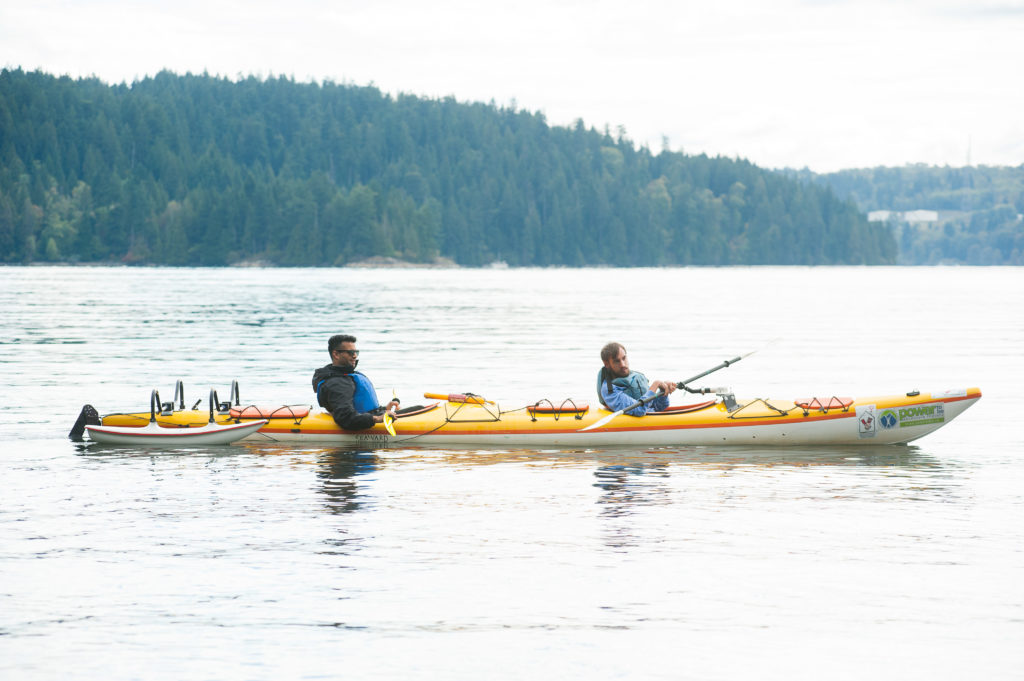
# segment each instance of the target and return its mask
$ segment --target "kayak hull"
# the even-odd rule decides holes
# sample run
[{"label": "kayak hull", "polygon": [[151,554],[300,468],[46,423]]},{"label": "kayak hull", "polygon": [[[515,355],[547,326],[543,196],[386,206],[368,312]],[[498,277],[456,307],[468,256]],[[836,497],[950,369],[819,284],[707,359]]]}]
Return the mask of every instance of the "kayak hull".
[{"label": "kayak hull", "polygon": [[[342,431],[327,412],[310,408],[276,408],[274,417],[243,439],[249,442],[317,443],[380,447],[448,445],[584,448],[618,446],[751,446],[879,445],[907,443],[925,436],[953,420],[982,397],[978,388],[939,392],[857,398],[793,401],[769,399],[741,400],[721,399],[686,408],[638,417],[620,415],[592,430],[582,431],[610,414],[606,409],[575,408],[538,410],[527,407],[504,411],[496,404],[442,401],[416,413],[393,420],[394,435],[382,423],[364,431]],[[156,417],[166,425],[184,425],[209,415],[205,413],[183,411]],[[246,411],[256,416],[268,412],[253,409],[217,415],[220,423],[251,423]],[[104,417],[103,425],[129,425],[150,414],[117,414]]]}]

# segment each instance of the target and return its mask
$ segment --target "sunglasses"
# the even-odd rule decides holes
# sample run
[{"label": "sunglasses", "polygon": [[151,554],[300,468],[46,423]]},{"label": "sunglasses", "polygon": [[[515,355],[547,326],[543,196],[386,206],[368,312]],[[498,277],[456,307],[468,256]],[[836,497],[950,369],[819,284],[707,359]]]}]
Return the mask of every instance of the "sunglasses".
[{"label": "sunglasses", "polygon": [[335,352],[343,353],[347,354],[354,358],[357,358],[361,352],[358,350],[348,350],[340,349]]}]

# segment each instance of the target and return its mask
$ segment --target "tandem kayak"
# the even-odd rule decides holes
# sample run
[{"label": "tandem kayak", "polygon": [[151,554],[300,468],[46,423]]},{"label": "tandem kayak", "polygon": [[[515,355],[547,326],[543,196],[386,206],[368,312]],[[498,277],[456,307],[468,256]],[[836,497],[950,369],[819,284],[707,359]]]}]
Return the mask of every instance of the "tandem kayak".
[{"label": "tandem kayak", "polygon": [[[389,447],[407,445],[445,445],[550,447],[661,446],[746,446],[871,445],[908,443],[945,426],[982,397],[978,388],[864,397],[823,396],[793,399],[739,399],[729,393],[717,394],[716,398],[638,417],[614,413],[581,400],[542,401],[509,409],[475,395],[448,395],[417,410],[397,415],[391,426],[392,434],[383,423],[362,431],[341,430],[326,411],[306,405],[264,406],[238,404],[236,383],[232,390],[237,403],[220,403],[210,418],[219,424],[240,424],[267,421],[241,441],[253,442],[316,443]],[[163,427],[181,429],[204,426],[208,422],[206,410],[173,409],[173,403],[159,413],[108,414],[102,418],[102,426],[143,427],[153,418]]]}]

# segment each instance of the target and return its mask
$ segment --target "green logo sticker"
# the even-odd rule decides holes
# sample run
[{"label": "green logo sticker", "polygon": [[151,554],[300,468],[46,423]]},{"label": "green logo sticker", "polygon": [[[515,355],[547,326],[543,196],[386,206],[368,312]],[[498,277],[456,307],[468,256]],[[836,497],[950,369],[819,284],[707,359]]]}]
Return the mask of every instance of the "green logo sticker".
[{"label": "green logo sticker", "polygon": [[920,405],[909,407],[902,407],[897,410],[898,415],[899,427],[907,427],[934,424],[941,424],[945,422],[944,411],[944,405],[940,403],[938,404],[932,404]]}]

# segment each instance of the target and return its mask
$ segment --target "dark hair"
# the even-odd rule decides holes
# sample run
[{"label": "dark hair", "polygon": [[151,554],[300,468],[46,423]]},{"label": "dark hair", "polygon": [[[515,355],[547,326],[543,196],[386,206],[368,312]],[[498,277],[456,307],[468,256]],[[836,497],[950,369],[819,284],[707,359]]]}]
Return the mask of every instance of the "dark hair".
[{"label": "dark hair", "polygon": [[620,350],[625,350],[624,346],[617,342],[609,342],[600,350],[600,357],[603,363],[616,356]]},{"label": "dark hair", "polygon": [[329,354],[333,354],[333,352],[339,348],[342,344],[347,342],[354,343],[357,341],[356,337],[346,334],[338,334],[333,336],[329,339],[328,346]]}]

